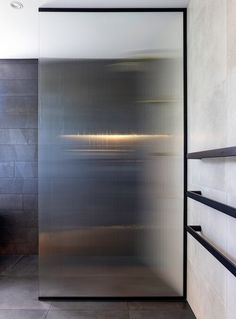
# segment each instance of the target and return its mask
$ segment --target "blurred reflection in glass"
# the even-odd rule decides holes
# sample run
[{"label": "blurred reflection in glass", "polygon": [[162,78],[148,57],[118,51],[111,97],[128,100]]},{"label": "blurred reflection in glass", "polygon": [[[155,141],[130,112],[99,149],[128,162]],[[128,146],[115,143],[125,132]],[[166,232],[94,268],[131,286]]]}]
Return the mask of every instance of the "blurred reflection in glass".
[{"label": "blurred reflection in glass", "polygon": [[172,50],[155,52],[148,50],[128,57],[108,58],[47,58],[43,56],[40,60],[40,109],[39,132],[39,198],[40,230],[39,240],[40,248],[40,296],[61,296],[66,297],[95,296],[182,296],[183,278],[183,149],[182,53],[177,54]]}]

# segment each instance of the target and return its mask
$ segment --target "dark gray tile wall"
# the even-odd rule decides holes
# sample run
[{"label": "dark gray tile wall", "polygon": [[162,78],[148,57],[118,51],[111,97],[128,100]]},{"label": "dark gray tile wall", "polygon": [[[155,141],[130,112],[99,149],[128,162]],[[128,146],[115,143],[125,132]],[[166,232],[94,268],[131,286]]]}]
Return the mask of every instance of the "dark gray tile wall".
[{"label": "dark gray tile wall", "polygon": [[37,254],[38,250],[37,197],[37,136],[38,124],[37,120],[38,114],[38,64],[37,60],[0,60],[0,254]]}]

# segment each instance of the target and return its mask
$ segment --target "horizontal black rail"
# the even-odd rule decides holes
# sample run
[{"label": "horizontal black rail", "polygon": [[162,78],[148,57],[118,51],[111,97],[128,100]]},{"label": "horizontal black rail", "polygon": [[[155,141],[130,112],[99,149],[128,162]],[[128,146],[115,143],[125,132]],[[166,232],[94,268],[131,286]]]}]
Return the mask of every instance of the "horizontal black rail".
[{"label": "horizontal black rail", "polygon": [[226,268],[235,276],[236,276],[236,265],[229,259],[225,256],[217,249],[211,244],[203,237],[196,232],[201,232],[201,226],[187,226],[187,232],[193,236],[202,246],[206,249]]},{"label": "horizontal black rail", "polygon": [[200,191],[187,191],[187,197],[188,197],[201,203],[219,211],[234,218],[236,218],[236,208],[233,207],[222,203],[208,198],[203,196],[202,196]]},{"label": "horizontal black rail", "polygon": [[144,7],[136,8],[138,7],[124,8],[126,7],[120,8],[115,7],[105,8],[98,7],[96,8],[91,8],[79,7],[81,8],[73,7],[41,7],[37,10],[40,12],[153,12],[151,11],[158,12],[185,12],[186,8],[154,8]]},{"label": "horizontal black rail", "polygon": [[208,150],[196,152],[188,153],[187,158],[190,159],[199,159],[208,158],[227,157],[231,157],[236,156],[236,148],[235,146],[233,147],[222,148],[216,149]]}]

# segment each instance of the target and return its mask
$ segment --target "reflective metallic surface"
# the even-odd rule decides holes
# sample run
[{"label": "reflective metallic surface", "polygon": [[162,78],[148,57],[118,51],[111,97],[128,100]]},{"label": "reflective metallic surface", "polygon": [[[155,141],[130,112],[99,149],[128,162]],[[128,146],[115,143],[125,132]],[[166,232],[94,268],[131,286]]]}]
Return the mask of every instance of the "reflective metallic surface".
[{"label": "reflective metallic surface", "polygon": [[[92,58],[86,59],[78,55],[77,59],[67,57],[64,53],[56,59],[51,58],[52,43],[45,43],[45,33],[41,32],[42,57],[40,63],[39,170],[39,221],[40,269],[39,284],[41,297],[109,297],[144,296],[182,296],[183,278],[183,148],[182,51],[162,53],[161,57],[145,57]],[[70,13],[62,13],[67,20],[70,28]],[[177,13],[179,24],[181,27],[182,15]],[[128,23],[119,12],[118,18]],[[47,13],[52,21],[55,13]],[[90,41],[95,41],[88,32],[87,36]],[[110,29],[116,27],[111,20]],[[181,28],[172,32],[183,32]],[[121,26],[120,35],[125,33]],[[50,23],[44,19],[42,23]]]}]

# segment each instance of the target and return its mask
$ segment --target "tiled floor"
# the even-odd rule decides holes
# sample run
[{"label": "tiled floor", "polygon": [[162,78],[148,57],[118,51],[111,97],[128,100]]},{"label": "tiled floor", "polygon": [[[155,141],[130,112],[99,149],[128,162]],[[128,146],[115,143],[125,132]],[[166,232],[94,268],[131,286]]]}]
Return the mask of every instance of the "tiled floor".
[{"label": "tiled floor", "polygon": [[195,317],[187,304],[179,302],[159,302],[117,301],[119,302],[111,301],[70,301],[64,302],[60,301],[46,302],[38,301],[37,263],[37,256],[24,257],[16,256],[10,257],[0,257],[0,319],[92,319],[182,319],[194,319]]}]

